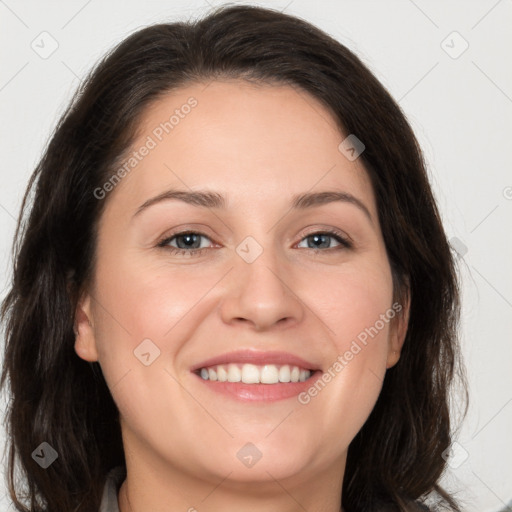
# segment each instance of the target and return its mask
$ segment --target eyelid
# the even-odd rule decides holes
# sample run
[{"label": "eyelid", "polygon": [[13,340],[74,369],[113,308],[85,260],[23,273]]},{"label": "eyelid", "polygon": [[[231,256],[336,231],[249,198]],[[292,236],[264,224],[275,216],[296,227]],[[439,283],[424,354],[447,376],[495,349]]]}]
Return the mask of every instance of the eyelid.
[{"label": "eyelid", "polygon": [[213,241],[212,239],[218,235],[210,235],[205,231],[212,231],[206,227],[202,225],[190,225],[184,224],[169,230],[162,235],[157,238],[159,244],[177,236],[186,234],[191,233],[201,235],[208,238]]}]

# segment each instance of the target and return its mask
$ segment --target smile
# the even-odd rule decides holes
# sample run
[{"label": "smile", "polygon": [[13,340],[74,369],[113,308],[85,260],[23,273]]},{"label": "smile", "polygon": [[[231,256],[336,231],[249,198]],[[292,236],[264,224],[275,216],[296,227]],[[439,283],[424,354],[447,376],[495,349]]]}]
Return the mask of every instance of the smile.
[{"label": "smile", "polygon": [[241,382],[245,384],[267,384],[290,383],[304,382],[311,377],[311,370],[300,367],[286,364],[282,365],[270,364],[259,365],[251,364],[239,364],[231,363],[226,365],[220,364],[202,368],[197,371],[198,375],[204,380],[236,383]]}]

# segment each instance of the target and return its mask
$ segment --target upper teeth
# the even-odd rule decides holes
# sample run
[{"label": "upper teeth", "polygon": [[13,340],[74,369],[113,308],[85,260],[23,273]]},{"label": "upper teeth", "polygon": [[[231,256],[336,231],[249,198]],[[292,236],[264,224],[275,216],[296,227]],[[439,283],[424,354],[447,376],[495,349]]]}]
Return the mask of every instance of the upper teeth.
[{"label": "upper teeth", "polygon": [[204,380],[236,382],[241,382],[249,384],[259,383],[268,384],[304,381],[311,376],[311,371],[296,366],[267,364],[262,366],[247,364],[239,365],[232,363],[227,365],[217,365],[210,367],[200,369],[200,375]]}]

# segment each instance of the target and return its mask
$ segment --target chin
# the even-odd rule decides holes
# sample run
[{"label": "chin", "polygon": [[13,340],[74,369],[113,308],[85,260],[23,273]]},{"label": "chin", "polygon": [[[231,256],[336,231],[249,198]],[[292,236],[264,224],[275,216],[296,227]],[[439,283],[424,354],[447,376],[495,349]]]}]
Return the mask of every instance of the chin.
[{"label": "chin", "polygon": [[293,437],[287,436],[286,428],[279,436],[273,433],[266,437],[271,430],[267,430],[259,439],[248,440],[252,437],[237,438],[229,441],[229,446],[219,447],[216,454],[209,460],[218,461],[216,465],[208,470],[217,472],[223,478],[229,474],[229,480],[233,482],[245,483],[252,482],[272,482],[275,487],[275,479],[280,480],[301,475],[305,476],[314,470],[312,463],[315,455],[319,451],[313,446],[309,446],[304,443],[298,443]]}]

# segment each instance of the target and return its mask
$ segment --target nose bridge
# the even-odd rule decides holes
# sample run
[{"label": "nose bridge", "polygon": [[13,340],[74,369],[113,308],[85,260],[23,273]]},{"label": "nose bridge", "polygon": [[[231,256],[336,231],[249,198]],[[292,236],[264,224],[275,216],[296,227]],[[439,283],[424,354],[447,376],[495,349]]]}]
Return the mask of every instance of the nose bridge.
[{"label": "nose bridge", "polygon": [[302,306],[297,296],[291,288],[292,284],[288,282],[291,274],[286,268],[286,262],[281,251],[277,250],[271,232],[246,236],[235,248],[234,266],[229,296],[225,298],[222,309],[224,321],[231,322],[236,319],[244,319],[254,324],[257,328],[262,329],[281,321],[301,320],[302,314]]},{"label": "nose bridge", "polygon": [[252,235],[247,236],[236,246],[236,253],[238,257],[236,261],[236,267],[243,277],[241,283],[251,284],[253,290],[255,285],[261,284],[259,288],[266,293],[285,295],[283,279],[287,273],[284,267],[280,252],[276,248],[272,238],[272,233],[266,233],[263,240],[261,235],[257,235],[261,243]]}]

